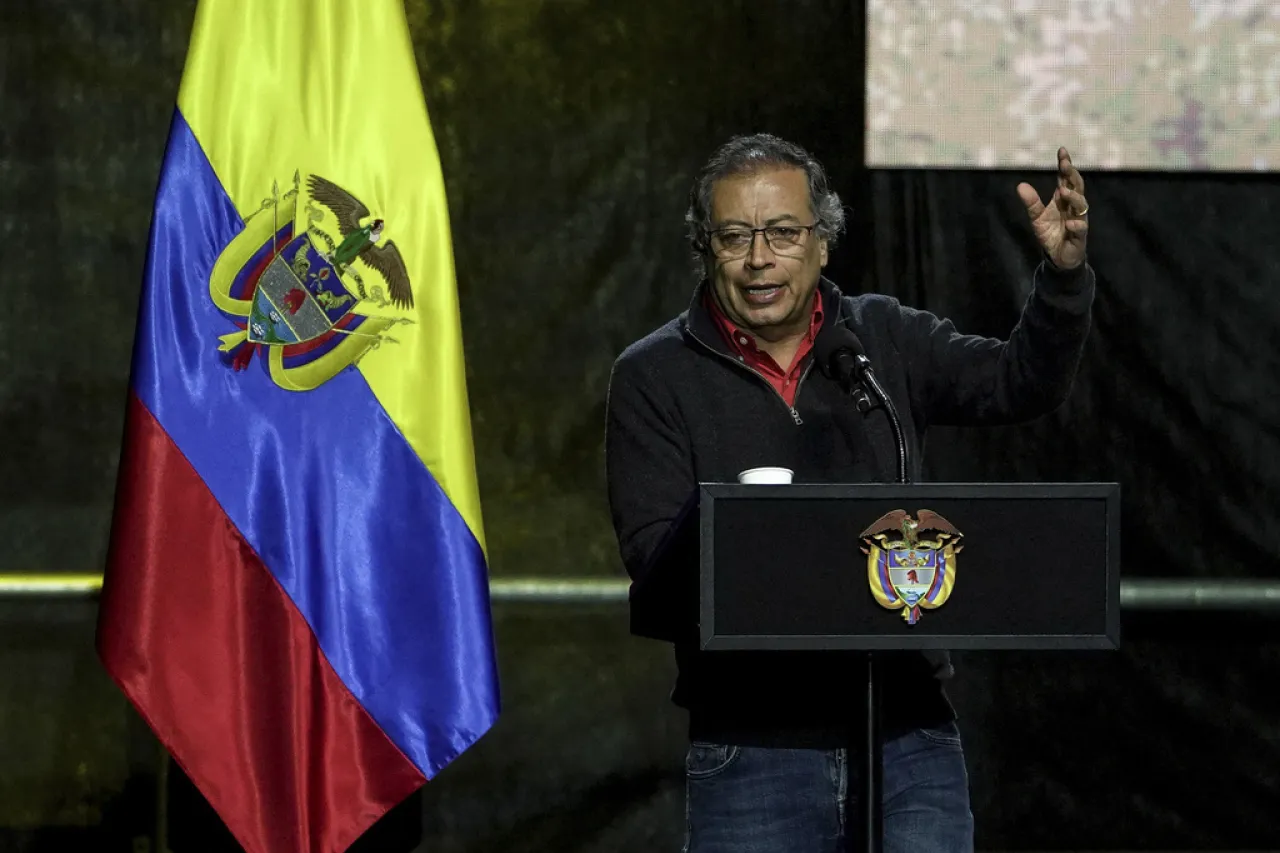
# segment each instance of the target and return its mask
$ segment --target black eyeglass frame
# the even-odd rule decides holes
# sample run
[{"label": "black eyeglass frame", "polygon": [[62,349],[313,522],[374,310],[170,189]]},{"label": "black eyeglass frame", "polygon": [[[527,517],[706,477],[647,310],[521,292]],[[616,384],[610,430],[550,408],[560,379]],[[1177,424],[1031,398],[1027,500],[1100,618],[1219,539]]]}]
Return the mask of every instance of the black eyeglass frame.
[{"label": "black eyeglass frame", "polygon": [[[708,231],[706,245],[708,250],[717,257],[726,258],[734,258],[748,255],[754,246],[757,233],[762,236],[770,250],[779,253],[774,247],[767,232],[774,229],[801,229],[807,232],[804,243],[798,244],[797,248],[803,248],[816,228],[821,225],[820,220],[808,225],[792,224],[776,224],[759,228],[749,228],[741,226],[729,226],[722,228]],[[751,236],[743,252],[726,255],[716,251],[712,244],[717,233],[730,232],[749,232]]]}]

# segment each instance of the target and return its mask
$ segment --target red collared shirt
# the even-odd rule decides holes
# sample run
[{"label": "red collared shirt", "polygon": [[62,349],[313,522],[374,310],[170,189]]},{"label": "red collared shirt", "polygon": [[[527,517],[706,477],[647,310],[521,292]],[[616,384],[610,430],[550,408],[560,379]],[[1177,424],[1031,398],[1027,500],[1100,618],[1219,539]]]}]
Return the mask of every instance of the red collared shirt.
[{"label": "red collared shirt", "polygon": [[812,349],[814,340],[823,323],[823,311],[820,293],[815,289],[809,328],[788,368],[784,370],[768,353],[759,348],[751,335],[741,330],[726,316],[709,290],[705,299],[711,316],[733,355],[745,364],[760,373],[781,395],[789,406],[793,406],[798,382],[803,372],[803,361]]}]

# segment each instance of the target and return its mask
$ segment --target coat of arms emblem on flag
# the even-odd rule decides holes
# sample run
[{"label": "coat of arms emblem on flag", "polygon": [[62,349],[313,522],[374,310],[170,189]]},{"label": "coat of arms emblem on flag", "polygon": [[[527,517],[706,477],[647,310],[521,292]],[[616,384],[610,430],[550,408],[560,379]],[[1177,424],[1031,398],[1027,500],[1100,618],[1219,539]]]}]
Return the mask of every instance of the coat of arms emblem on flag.
[{"label": "coat of arms emblem on flag", "polygon": [[220,348],[236,371],[246,369],[255,354],[262,353],[271,379],[286,390],[311,391],[385,342],[397,343],[387,332],[395,324],[413,322],[406,317],[378,316],[377,311],[413,308],[413,292],[404,259],[394,241],[382,239],[386,221],[371,216],[367,206],[344,189],[320,175],[310,175],[305,182],[306,200],[300,175],[295,173],[293,187],[282,194],[276,189],[246,221],[245,230],[223,251],[209,279],[212,301],[241,329],[221,336]]},{"label": "coat of arms emblem on flag", "polygon": [[963,534],[944,518],[931,510],[919,510],[915,517],[900,509],[885,514],[860,534],[861,549],[867,556],[868,581],[875,601],[886,609],[900,609],[904,620],[910,625],[918,623],[922,609],[934,609],[945,603],[951,594],[956,579],[957,555],[962,547]]}]

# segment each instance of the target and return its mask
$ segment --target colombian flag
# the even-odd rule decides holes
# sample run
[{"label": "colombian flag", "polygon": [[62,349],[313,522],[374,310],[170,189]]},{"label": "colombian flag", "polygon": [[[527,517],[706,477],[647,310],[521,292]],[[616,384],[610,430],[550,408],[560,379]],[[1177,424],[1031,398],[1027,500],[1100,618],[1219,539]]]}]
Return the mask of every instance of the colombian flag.
[{"label": "colombian flag", "polygon": [[106,668],[248,851],[343,851],[373,822],[442,769],[494,724],[499,706],[480,508],[475,477],[445,191],[400,0],[201,0],[159,181],[135,345],[124,441],[97,645]]}]

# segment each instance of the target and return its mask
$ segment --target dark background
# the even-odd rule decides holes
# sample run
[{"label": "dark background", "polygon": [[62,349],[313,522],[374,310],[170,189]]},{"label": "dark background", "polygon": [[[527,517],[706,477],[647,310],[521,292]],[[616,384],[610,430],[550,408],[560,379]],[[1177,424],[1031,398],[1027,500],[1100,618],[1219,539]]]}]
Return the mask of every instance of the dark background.
[{"label": "dark background", "polygon": [[[601,482],[603,403],[610,362],[623,347],[684,307],[693,283],[681,223],[690,177],[713,147],[735,132],[775,131],[812,149],[851,208],[851,228],[827,272],[847,290],[877,290],[952,318],[966,331],[1005,336],[1023,302],[1037,251],[1013,187],[1024,177],[1048,193],[1055,151],[1044,151],[1045,173],[902,171],[868,173],[861,167],[863,6],[816,0],[592,2],[565,0],[409,0],[409,18],[451,203],[478,463],[494,575],[621,576]],[[1092,262],[1099,276],[1094,329],[1073,397],[1059,412],[1027,428],[933,432],[927,469],[933,480],[1119,480],[1123,490],[1124,572],[1127,577],[1277,577],[1280,330],[1280,186],[1273,175],[1103,174],[1078,161],[1089,182]],[[195,0],[6,0],[0,7],[0,542],[0,572],[98,572],[103,564],[132,336],[153,193],[193,15]],[[966,738],[980,846],[987,849],[1210,849],[1279,847],[1280,643],[1271,621],[1248,631],[1176,616],[1128,631],[1121,653],[960,654],[953,692]],[[665,701],[673,669],[663,646],[628,637],[625,610],[500,605],[496,617],[506,712],[495,730],[423,792],[423,851],[677,851],[682,827],[682,717]],[[156,765],[150,740],[92,656],[92,603],[0,602],[0,850],[121,849],[152,829]],[[186,807],[175,809],[171,830],[197,822]]]}]

